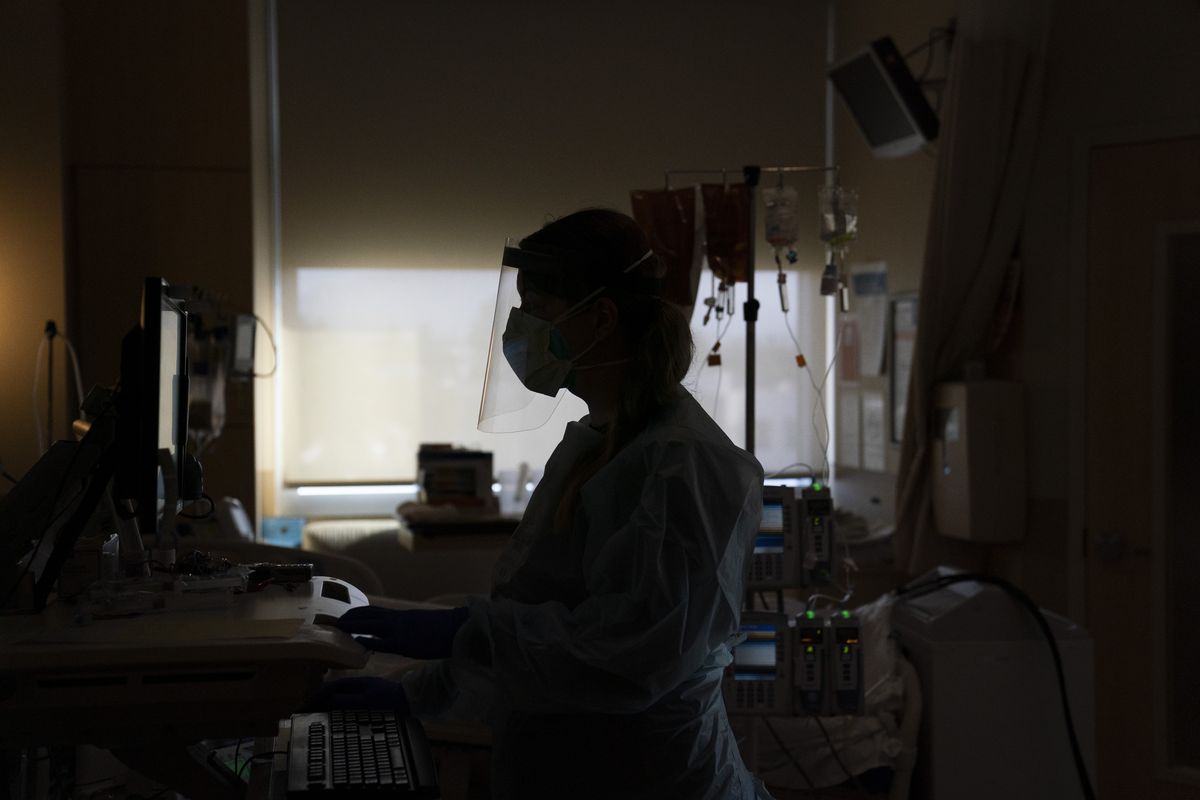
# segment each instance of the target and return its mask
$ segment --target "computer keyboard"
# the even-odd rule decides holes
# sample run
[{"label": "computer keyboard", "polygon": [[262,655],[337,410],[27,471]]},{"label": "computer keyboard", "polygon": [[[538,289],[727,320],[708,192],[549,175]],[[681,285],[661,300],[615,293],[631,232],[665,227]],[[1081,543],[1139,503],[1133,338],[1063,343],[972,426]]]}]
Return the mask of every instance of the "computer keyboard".
[{"label": "computer keyboard", "polygon": [[288,797],[336,800],[344,797],[411,798],[439,796],[433,758],[420,723],[412,718],[399,717],[393,712],[357,710],[334,711],[292,715],[288,770]]}]

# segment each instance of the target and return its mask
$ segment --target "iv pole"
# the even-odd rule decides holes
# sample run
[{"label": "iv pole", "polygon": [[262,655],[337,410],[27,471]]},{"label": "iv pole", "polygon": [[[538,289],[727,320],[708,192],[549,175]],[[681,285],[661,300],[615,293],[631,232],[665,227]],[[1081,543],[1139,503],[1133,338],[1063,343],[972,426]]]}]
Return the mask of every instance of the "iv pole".
[{"label": "iv pole", "polygon": [[[755,281],[757,188],[762,173],[794,173],[833,172],[836,180],[839,168],[835,166],[767,166],[747,165],[742,168],[744,182],[750,189],[749,207],[750,227],[747,279],[747,299],[743,306],[744,319],[746,326],[746,423],[745,448],[751,455],[755,452],[756,404],[755,386],[756,382],[756,325],[760,304],[755,297]],[[670,191],[672,175],[726,175],[735,169],[672,169],[665,171],[665,187]]]}]

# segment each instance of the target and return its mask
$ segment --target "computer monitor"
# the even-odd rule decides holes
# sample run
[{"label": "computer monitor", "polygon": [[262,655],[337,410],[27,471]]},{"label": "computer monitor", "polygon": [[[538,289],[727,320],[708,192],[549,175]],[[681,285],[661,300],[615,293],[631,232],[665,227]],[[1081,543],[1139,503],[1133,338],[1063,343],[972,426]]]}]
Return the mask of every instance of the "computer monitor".
[{"label": "computer monitor", "polygon": [[143,538],[158,532],[159,518],[167,498],[166,479],[171,477],[178,488],[185,485],[185,460],[188,423],[187,312],[167,294],[168,285],[161,277],[145,278],[143,286],[140,324],[129,332],[123,341],[117,434],[120,459],[116,480],[117,498],[134,502],[139,530]]},{"label": "computer monitor", "polygon": [[827,76],[843,100],[873,152],[877,157],[900,157],[914,152],[937,137],[939,124],[937,116],[890,37],[884,37],[873,42],[869,46],[829,68]]},{"label": "computer monitor", "polygon": [[167,497],[162,464],[179,489],[179,498],[194,499],[200,487],[198,463],[186,453],[188,388],[186,345],[187,313],[166,294],[167,284],[159,277],[144,282],[140,323],[123,339],[120,382],[113,405],[101,398],[80,442],[57,441],[9,493],[0,498],[0,608],[13,605],[30,611],[42,608],[75,544],[101,503],[112,479],[114,499],[133,501],[140,534],[158,533],[158,519]]}]

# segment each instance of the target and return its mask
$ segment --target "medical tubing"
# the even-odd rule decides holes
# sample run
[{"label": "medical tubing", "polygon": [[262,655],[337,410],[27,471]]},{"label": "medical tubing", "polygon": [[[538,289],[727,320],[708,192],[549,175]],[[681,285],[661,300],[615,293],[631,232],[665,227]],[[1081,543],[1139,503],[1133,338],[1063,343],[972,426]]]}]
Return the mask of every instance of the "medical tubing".
[{"label": "medical tubing", "polygon": [[897,597],[919,594],[943,588],[956,583],[975,582],[997,586],[1030,612],[1047,642],[1053,659],[1069,742],[1085,800],[1095,800],[1095,794],[1078,741],[1070,708],[1063,665],[1055,637],[1042,611],[1030,597],[1008,581],[994,576],[972,573],[942,576],[920,584],[903,586],[896,590]]},{"label": "medical tubing", "polygon": [[[711,416],[715,419],[717,415],[717,409],[719,400],[723,370],[723,365],[719,363],[716,365],[717,373],[717,382],[714,394],[713,409]],[[716,340],[714,344],[714,350],[718,348],[733,322],[733,317],[731,314],[722,329],[719,320],[717,323],[718,330]],[[736,283],[733,286],[734,297],[736,298]]]},{"label": "medical tubing", "polygon": [[763,717],[762,720],[770,733],[797,771],[804,780],[810,790],[815,790],[815,785],[810,777],[777,732],[768,717]]},{"label": "medical tubing", "polygon": [[778,276],[777,281],[781,310],[785,317],[789,310],[787,299],[786,286],[786,278],[779,255],[779,250],[777,247],[774,252],[774,259],[778,272]]},{"label": "medical tubing", "polygon": [[716,367],[717,371],[717,381],[714,396],[712,416],[716,419],[722,378],[722,367],[719,363]]},{"label": "medical tubing", "polygon": [[[826,482],[829,478],[829,459],[828,455],[830,435],[828,420],[828,414],[824,404],[823,383],[819,387],[814,377],[811,367],[807,362],[803,368],[808,376],[815,396],[813,410],[810,415],[810,425],[812,429],[817,443],[821,449],[823,464],[821,476]],[[785,315],[784,319],[786,327],[799,355],[803,352],[790,326],[790,323]],[[817,419],[818,410],[823,422],[822,426],[818,428]]]},{"label": "medical tubing", "polygon": [[[830,467],[829,450],[831,434],[828,423],[828,412],[824,402],[824,392],[830,375],[837,361],[840,351],[840,344],[846,325],[844,321],[837,329],[832,356],[820,382],[818,392],[820,400],[818,406],[822,413],[827,434],[826,447],[824,454],[824,480],[828,482],[830,475]],[[813,410],[815,417],[816,409]]]}]

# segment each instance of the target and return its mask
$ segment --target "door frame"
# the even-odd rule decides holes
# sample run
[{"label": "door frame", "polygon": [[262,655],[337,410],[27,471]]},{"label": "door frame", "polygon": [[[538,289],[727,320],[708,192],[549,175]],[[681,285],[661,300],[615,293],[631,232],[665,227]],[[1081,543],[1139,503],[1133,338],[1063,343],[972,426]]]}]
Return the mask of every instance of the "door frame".
[{"label": "door frame", "polygon": [[[1152,347],[1151,378],[1152,411],[1150,420],[1152,468],[1150,494],[1150,505],[1153,602],[1152,661],[1154,752],[1154,777],[1163,781],[1200,786],[1200,769],[1169,764],[1165,732],[1168,710],[1167,691],[1169,664],[1166,658],[1167,636],[1166,626],[1167,586],[1167,508],[1165,463],[1171,430],[1169,425],[1171,404],[1169,393],[1171,372],[1165,347]],[[1169,334],[1169,240],[1175,235],[1200,235],[1200,220],[1179,222],[1164,222],[1156,226],[1154,262],[1152,276],[1152,343],[1163,343]]]},{"label": "door frame", "polygon": [[1179,138],[1200,137],[1200,122],[1193,119],[1148,123],[1129,126],[1103,127],[1076,133],[1072,145],[1068,256],[1069,285],[1074,289],[1068,296],[1068,486],[1067,587],[1068,617],[1086,626],[1088,619],[1087,596],[1087,435],[1086,424],[1087,402],[1087,323],[1088,209],[1090,185],[1089,164],[1092,149],[1125,144],[1132,145]]}]

